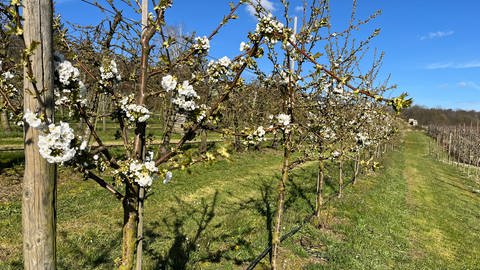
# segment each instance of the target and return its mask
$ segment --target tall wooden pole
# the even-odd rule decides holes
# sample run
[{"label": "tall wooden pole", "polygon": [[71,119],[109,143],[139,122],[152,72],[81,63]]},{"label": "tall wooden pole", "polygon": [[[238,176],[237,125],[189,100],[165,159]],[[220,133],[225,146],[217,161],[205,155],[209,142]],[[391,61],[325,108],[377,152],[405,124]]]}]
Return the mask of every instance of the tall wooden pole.
[{"label": "tall wooden pole", "polygon": [[[30,127],[25,122],[24,134],[25,168],[23,184],[22,206],[23,245],[24,269],[33,270],[42,269],[56,269],[56,243],[55,239],[56,221],[55,203],[56,199],[56,168],[54,164],[50,164],[39,155],[38,141],[39,131]],[[33,44],[38,43],[29,59],[30,63],[24,70],[24,109],[34,112],[42,111],[53,123],[54,109],[53,91],[54,85],[54,74],[52,57],[53,53],[52,23],[53,11],[51,0],[26,0],[23,11],[24,21],[24,36],[26,46],[32,48]]]},{"label": "tall wooden pole", "polygon": [[[143,242],[143,203],[145,195],[145,190],[143,187],[139,187],[138,208],[138,215],[137,236],[138,240],[136,254],[137,252],[136,265],[136,270],[142,270]],[[142,0],[142,40],[145,34],[145,31],[148,25],[148,0]],[[140,157],[144,162],[145,156],[145,140],[137,137],[135,138],[136,152],[137,158]],[[140,86],[141,87],[138,102],[142,106],[144,102],[143,97],[146,86],[145,74],[147,67],[143,62],[142,65],[142,82]]]}]

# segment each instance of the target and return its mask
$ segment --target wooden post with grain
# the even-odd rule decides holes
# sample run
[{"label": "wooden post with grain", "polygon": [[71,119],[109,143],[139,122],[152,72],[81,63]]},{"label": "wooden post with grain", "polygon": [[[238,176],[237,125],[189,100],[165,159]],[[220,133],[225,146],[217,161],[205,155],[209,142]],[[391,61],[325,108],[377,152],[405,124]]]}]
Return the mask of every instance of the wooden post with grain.
[{"label": "wooden post with grain", "polygon": [[[50,164],[40,156],[37,144],[39,131],[30,127],[25,122],[24,134],[25,168],[23,184],[22,206],[23,244],[24,269],[30,270],[47,269],[56,269],[56,243],[55,239],[56,219],[55,203],[56,191],[56,168],[54,164]],[[52,55],[53,55],[52,43],[52,24],[53,12],[51,0],[26,0],[24,4],[23,15],[25,19],[24,26],[24,37],[27,48],[31,48],[32,44],[38,43],[34,50],[24,71],[24,109],[34,112],[41,111],[45,113],[47,117],[53,121],[54,107],[53,93],[54,79]]]}]

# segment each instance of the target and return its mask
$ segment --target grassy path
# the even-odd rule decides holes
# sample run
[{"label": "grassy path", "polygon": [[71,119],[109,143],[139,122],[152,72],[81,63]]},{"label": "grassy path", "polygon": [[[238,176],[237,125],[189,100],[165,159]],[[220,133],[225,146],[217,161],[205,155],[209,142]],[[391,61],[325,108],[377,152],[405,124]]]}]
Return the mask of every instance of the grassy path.
[{"label": "grassy path", "polygon": [[322,241],[326,244],[328,264],[314,266],[310,269],[476,269],[480,269],[480,195],[472,192],[473,180],[467,178],[455,167],[436,160],[428,154],[428,138],[421,132],[406,132],[403,150],[395,152],[387,161],[381,174],[363,182],[351,189],[345,199],[336,205],[336,215],[338,219],[332,226],[332,230],[321,235]]},{"label": "grassy path", "polygon": [[409,133],[406,143],[404,176],[408,189],[407,203],[410,209],[410,217],[412,226],[409,235],[410,240],[413,244],[411,254],[416,261],[421,261],[437,270],[446,266],[450,269],[480,269],[480,195],[472,192],[473,181],[466,178],[464,174],[455,168],[442,162],[437,161],[426,155],[428,142],[426,137],[416,133]]}]

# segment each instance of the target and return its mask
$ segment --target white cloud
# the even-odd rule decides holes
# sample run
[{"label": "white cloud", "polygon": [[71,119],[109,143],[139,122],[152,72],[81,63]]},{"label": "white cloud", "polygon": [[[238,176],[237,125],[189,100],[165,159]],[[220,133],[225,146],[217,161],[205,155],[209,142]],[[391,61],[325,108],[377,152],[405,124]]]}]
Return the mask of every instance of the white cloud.
[{"label": "white cloud", "polygon": [[302,6],[296,6],[295,9],[296,12],[302,12],[304,9],[304,7]]},{"label": "white cloud", "polygon": [[[273,2],[272,2],[269,0],[253,0],[252,3],[257,4],[259,3],[265,10],[272,13],[275,9]],[[255,7],[250,4],[249,3],[246,7],[247,12],[251,15],[255,17],[256,13]]]},{"label": "white cloud", "polygon": [[62,4],[73,1],[71,0],[56,0],[55,3],[56,4]]},{"label": "white cloud", "polygon": [[451,68],[453,65],[453,63],[432,63],[428,65],[427,64],[426,69],[440,69]]},{"label": "white cloud", "polygon": [[471,89],[480,90],[480,85],[472,81],[461,81],[457,83],[457,86],[461,88],[466,88]]},{"label": "white cloud", "polygon": [[421,36],[420,39],[421,40],[428,40],[437,38],[441,38],[449,36],[454,34],[454,31],[450,30],[448,31],[443,31],[431,32],[426,35]]},{"label": "white cloud", "polygon": [[433,70],[436,69],[460,69],[479,68],[480,66],[480,61],[478,60],[475,60],[471,61],[462,63],[444,62],[443,63],[439,62],[429,64],[424,68]]}]

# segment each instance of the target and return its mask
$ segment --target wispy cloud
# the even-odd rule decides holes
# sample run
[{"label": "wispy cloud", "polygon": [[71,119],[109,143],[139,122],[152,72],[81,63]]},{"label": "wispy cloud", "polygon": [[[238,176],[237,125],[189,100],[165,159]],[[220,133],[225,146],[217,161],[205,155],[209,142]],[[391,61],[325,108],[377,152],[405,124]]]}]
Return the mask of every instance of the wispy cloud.
[{"label": "wispy cloud", "polygon": [[302,6],[296,6],[295,9],[296,12],[302,12],[304,9],[304,7]]},{"label": "wispy cloud", "polygon": [[428,69],[434,70],[435,69],[460,69],[479,68],[480,66],[480,61],[478,60],[475,60],[471,61],[462,63],[446,62],[440,62],[428,64],[425,68]]},{"label": "wispy cloud", "polygon": [[[275,11],[275,8],[273,2],[269,0],[254,0],[256,1],[251,1],[255,4],[259,4],[265,9],[269,12],[271,12]],[[256,16],[257,11],[256,13],[255,7],[250,4],[249,3],[246,7],[247,12],[251,15],[254,16]]]},{"label": "wispy cloud", "polygon": [[465,88],[470,89],[480,90],[480,85],[472,81],[461,81],[457,83],[457,86],[461,88]]},{"label": "wispy cloud", "polygon": [[421,36],[420,39],[421,40],[428,40],[433,39],[446,37],[454,34],[455,32],[451,30],[447,31],[442,31],[430,32],[426,35]]},{"label": "wispy cloud", "polygon": [[73,1],[71,0],[56,0],[55,3],[56,4],[62,4]]}]

